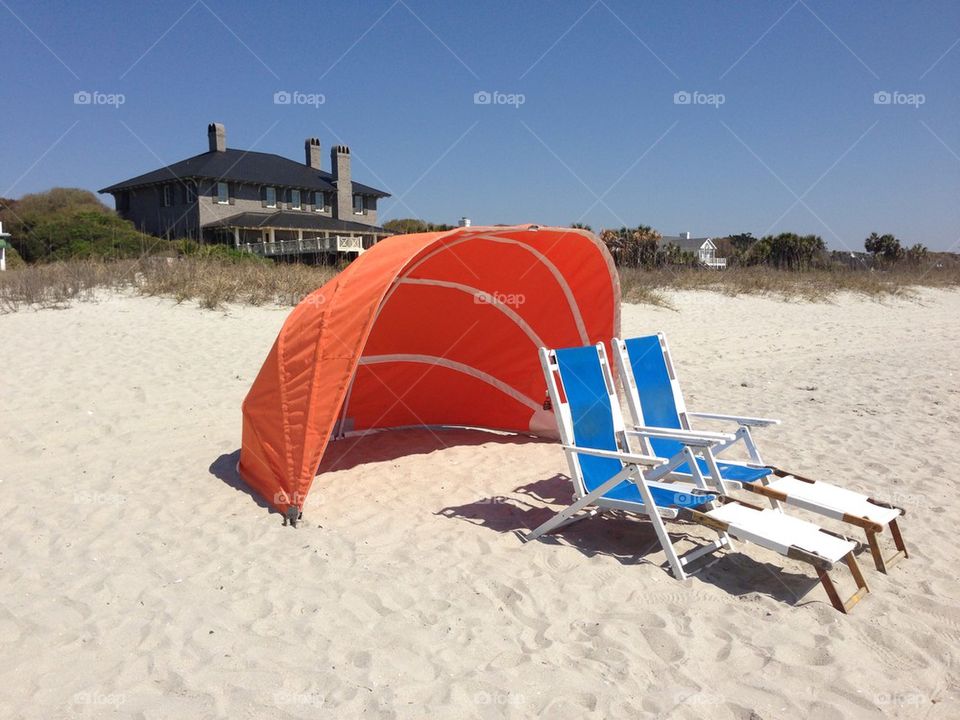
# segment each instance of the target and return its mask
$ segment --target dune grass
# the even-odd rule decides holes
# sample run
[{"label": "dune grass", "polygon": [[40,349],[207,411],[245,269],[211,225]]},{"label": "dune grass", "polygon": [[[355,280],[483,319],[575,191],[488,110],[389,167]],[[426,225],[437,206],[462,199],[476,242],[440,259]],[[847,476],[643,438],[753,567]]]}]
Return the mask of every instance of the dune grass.
[{"label": "dune grass", "polygon": [[135,292],[149,296],[170,297],[178,302],[195,301],[203,308],[218,309],[229,303],[292,306],[332,277],[336,271],[330,267],[280,263],[266,261],[232,262],[210,258],[147,257],[139,260],[79,260],[30,265],[0,274],[0,312],[11,312],[25,307],[48,308],[65,307],[75,301],[93,300],[99,290],[117,290]]},{"label": "dune grass", "polygon": [[[336,267],[271,262],[254,258],[243,260],[203,256],[147,257],[136,260],[87,259],[27,265],[0,274],[0,312],[12,312],[24,307],[45,308],[65,307],[74,302],[94,299],[97,291],[112,289],[174,299],[178,302],[193,301],[205,309],[219,309],[229,303],[292,306],[335,275]],[[743,294],[771,296],[787,300],[828,301],[839,293],[853,293],[872,298],[911,297],[917,287],[960,287],[960,262],[925,266],[900,265],[883,271],[841,269],[792,272],[766,267],[735,267],[720,271],[692,268],[646,270],[633,268],[619,269],[623,301],[671,308],[668,290],[706,290],[734,296]]]},{"label": "dune grass", "polygon": [[880,271],[841,269],[828,269],[794,272],[765,267],[734,267],[724,270],[692,268],[646,270],[633,268],[620,268],[622,298],[627,302],[671,307],[665,290],[699,290],[719,292],[731,296],[744,295],[765,295],[787,300],[828,301],[840,293],[851,293],[877,299],[888,297],[912,297],[919,287],[960,287],[960,265],[952,264],[946,267],[928,266],[902,266]]}]

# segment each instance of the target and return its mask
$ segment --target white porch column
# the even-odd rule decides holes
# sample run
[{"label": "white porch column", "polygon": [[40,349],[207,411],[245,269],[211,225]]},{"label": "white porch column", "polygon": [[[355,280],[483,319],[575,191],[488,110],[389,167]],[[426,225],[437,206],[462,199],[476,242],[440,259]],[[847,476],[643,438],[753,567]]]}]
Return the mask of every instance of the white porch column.
[{"label": "white porch column", "polygon": [[6,246],[6,239],[11,236],[3,231],[3,225],[0,221],[0,271],[6,271],[6,265],[5,252]]},{"label": "white porch column", "polygon": [[234,237],[235,247],[239,250],[240,242],[240,230],[238,227],[234,227]]},{"label": "white porch column", "polygon": [[0,271],[6,271],[5,251],[5,247],[0,247]]}]

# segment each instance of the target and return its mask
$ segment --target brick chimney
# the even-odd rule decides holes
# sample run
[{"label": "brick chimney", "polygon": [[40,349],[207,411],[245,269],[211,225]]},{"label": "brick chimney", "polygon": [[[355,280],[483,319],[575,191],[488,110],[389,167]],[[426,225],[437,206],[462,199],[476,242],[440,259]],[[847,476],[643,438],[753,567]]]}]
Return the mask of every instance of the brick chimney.
[{"label": "brick chimney", "polygon": [[313,137],[305,139],[305,164],[309,167],[316,170],[322,170],[322,165],[321,144],[318,138]]},{"label": "brick chimney", "polygon": [[336,145],[331,148],[331,172],[337,188],[337,198],[335,208],[335,217],[347,220],[352,219],[352,197],[351,164],[349,147],[342,145]]},{"label": "brick chimney", "polygon": [[225,126],[220,123],[210,123],[208,126],[208,140],[210,152],[224,152],[226,148]]}]

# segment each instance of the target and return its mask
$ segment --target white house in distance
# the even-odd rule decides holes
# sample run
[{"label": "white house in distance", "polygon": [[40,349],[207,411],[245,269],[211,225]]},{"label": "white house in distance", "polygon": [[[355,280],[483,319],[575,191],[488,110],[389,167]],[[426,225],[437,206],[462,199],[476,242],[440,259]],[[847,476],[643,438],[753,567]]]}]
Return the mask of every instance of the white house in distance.
[{"label": "white house in distance", "polygon": [[3,232],[2,222],[0,222],[0,271],[6,271],[6,263],[5,252],[8,245],[8,239],[11,235]]},{"label": "white house in distance", "polygon": [[683,251],[694,253],[701,264],[714,269],[726,269],[726,258],[716,258],[716,246],[710,237],[692,238],[689,231],[676,236],[663,236],[660,241],[660,245],[664,246],[672,244],[677,246]]}]

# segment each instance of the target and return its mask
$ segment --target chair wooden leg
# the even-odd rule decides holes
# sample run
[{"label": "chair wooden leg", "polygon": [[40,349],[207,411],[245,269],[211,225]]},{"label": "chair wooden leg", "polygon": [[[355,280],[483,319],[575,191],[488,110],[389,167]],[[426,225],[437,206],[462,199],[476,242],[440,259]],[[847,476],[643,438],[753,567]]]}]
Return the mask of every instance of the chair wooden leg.
[{"label": "chair wooden leg", "polygon": [[867,584],[855,556],[852,551],[846,556],[845,561],[856,584],[858,589],[856,595],[859,595],[858,602],[861,596],[869,591]]},{"label": "chair wooden leg", "polygon": [[828,570],[824,568],[817,568],[818,575],[829,599],[834,608],[843,613],[846,613],[844,605],[840,598],[835,586],[829,575]]},{"label": "chair wooden leg", "polygon": [[890,522],[891,535],[896,548],[896,552],[888,558],[884,558],[877,537],[878,534],[868,529],[866,532],[868,542],[877,570],[882,573],[886,574],[890,568],[902,559],[909,557],[896,519]]},{"label": "chair wooden leg", "polygon": [[893,557],[895,558],[888,559],[888,565],[892,566],[895,562],[909,557],[898,523],[898,520],[894,519],[890,524],[891,533],[895,546],[899,553]]},{"label": "chair wooden leg", "polygon": [[877,533],[868,530],[866,533],[868,542],[873,559],[876,567],[879,572],[883,573],[887,573],[886,565],[878,542]]},{"label": "chair wooden leg", "polygon": [[823,567],[817,567],[817,572],[829,599],[834,608],[840,612],[846,614],[867,594],[869,590],[855,557],[852,552],[845,557],[845,561],[857,585],[857,589],[846,602],[841,599],[827,569]]}]

